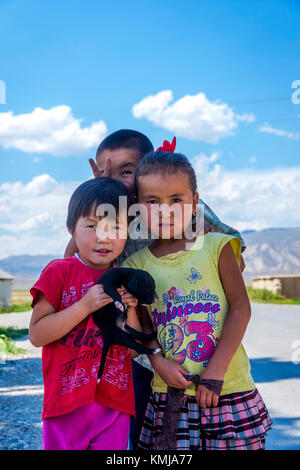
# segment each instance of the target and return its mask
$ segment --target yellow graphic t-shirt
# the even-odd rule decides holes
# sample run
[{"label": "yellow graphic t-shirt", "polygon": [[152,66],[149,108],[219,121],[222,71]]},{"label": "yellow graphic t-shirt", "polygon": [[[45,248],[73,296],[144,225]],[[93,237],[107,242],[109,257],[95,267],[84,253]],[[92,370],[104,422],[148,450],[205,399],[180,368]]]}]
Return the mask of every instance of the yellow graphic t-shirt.
[{"label": "yellow graphic t-shirt", "polygon": [[[175,360],[191,373],[200,375],[208,363],[215,350],[217,342],[220,338],[224,322],[229,308],[219,276],[218,269],[219,256],[223,247],[229,242],[240,263],[241,243],[239,238],[214,232],[199,237],[188,251],[181,251],[158,258],[146,247],[129,257],[121,266],[142,269],[150,273],[155,281],[158,301],[147,308],[157,333],[157,337],[166,358]],[[225,374],[221,395],[251,390],[256,387],[251,376],[249,359],[241,343],[234,355]],[[153,390],[159,392],[167,392],[167,386],[155,371],[152,386]],[[194,384],[184,390],[186,394],[195,395],[196,391]]]}]

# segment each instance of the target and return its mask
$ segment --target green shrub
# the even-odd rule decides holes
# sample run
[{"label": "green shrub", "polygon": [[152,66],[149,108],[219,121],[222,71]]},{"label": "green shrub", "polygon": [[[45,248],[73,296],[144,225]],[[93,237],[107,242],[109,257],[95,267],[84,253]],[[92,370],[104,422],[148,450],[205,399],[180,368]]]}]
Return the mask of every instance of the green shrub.
[{"label": "green shrub", "polygon": [[20,338],[26,335],[28,335],[28,328],[18,329],[17,329],[13,327],[0,327],[0,335],[2,334],[7,336],[8,337],[13,340]]},{"label": "green shrub", "polygon": [[24,352],[26,351],[22,348],[17,347],[14,341],[10,338],[4,334],[0,334],[0,355],[12,354],[13,355]]},{"label": "green shrub", "polygon": [[24,349],[17,346],[14,340],[19,338],[28,334],[28,329],[17,329],[10,327],[5,328],[0,326],[0,356],[10,354],[14,355],[26,352]]},{"label": "green shrub", "polygon": [[255,289],[250,286],[247,286],[247,290],[249,298],[252,301],[258,302],[275,303],[296,304],[300,304],[300,299],[289,299],[284,296],[280,294],[276,294],[266,289]]},{"label": "green shrub", "polygon": [[21,304],[16,305],[12,305],[8,307],[6,307],[0,306],[0,314],[3,313],[23,312],[24,312],[32,310],[30,302],[26,302]]}]

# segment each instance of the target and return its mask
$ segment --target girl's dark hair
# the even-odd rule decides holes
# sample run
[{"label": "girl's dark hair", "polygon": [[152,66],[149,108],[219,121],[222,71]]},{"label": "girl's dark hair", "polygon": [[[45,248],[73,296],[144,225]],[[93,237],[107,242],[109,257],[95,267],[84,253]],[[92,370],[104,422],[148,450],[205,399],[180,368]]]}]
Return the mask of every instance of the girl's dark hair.
[{"label": "girl's dark hair", "polygon": [[74,192],[71,197],[68,208],[67,223],[68,228],[73,234],[77,222],[80,217],[85,217],[89,215],[93,209],[95,209],[101,204],[111,204],[116,210],[117,215],[119,211],[119,196],[127,196],[127,207],[129,207],[132,203],[130,196],[126,187],[123,183],[114,179],[107,177],[100,177],[102,178],[97,178],[86,181],[79,186]]},{"label": "girl's dark hair", "polygon": [[139,177],[159,172],[165,174],[169,174],[181,172],[187,175],[193,195],[197,192],[197,179],[193,168],[187,157],[182,154],[162,151],[156,151],[150,153],[141,159],[136,169],[135,178],[135,184],[136,192],[138,192],[138,181]]}]

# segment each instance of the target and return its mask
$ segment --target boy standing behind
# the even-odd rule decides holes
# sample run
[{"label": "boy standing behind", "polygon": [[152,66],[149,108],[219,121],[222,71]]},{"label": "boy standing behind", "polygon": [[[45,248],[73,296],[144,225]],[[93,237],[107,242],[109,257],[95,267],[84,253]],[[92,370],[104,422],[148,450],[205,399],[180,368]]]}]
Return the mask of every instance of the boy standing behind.
[{"label": "boy standing behind", "polygon": [[[136,167],[141,158],[154,150],[153,144],[145,135],[135,130],[121,129],[107,136],[100,144],[96,153],[96,162],[92,159],[89,160],[95,177],[102,177],[107,176],[120,181],[126,186],[134,203],[136,198],[134,178]],[[141,355],[132,361],[132,369],[136,400],[136,418],[131,424],[130,434],[131,448],[136,449],[137,444],[146,409],[151,391],[151,381],[153,377],[153,370],[147,356]],[[216,231],[236,236],[241,239],[242,245],[242,252],[245,248],[244,242],[239,232],[225,224],[223,224],[213,211],[199,198],[199,204],[204,204],[204,218],[205,232],[210,231]],[[136,240],[128,238],[123,252],[117,259],[115,264],[120,266],[126,258],[140,249],[150,244],[153,240]],[[67,247],[64,256],[67,257],[73,256],[77,251],[77,247],[72,237]]]}]

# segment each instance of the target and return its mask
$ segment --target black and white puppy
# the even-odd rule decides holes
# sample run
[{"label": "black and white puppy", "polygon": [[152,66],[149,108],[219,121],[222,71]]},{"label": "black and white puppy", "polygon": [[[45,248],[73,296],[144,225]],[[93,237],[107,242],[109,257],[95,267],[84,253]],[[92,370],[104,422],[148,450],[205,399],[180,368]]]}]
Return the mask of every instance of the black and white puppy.
[{"label": "black and white puppy", "polygon": [[96,283],[103,285],[103,289],[106,294],[112,297],[113,302],[94,312],[93,317],[95,323],[103,333],[103,346],[101,360],[98,375],[98,381],[103,373],[107,353],[110,345],[122,345],[134,350],[140,354],[155,354],[161,349],[150,349],[135,341],[146,342],[156,337],[156,333],[146,334],[138,331],[130,327],[126,324],[127,314],[127,308],[122,302],[122,298],[116,289],[122,286],[135,297],[143,305],[150,305],[156,301],[155,284],[154,280],[150,274],[143,270],[130,268],[112,268],[104,273]]}]

